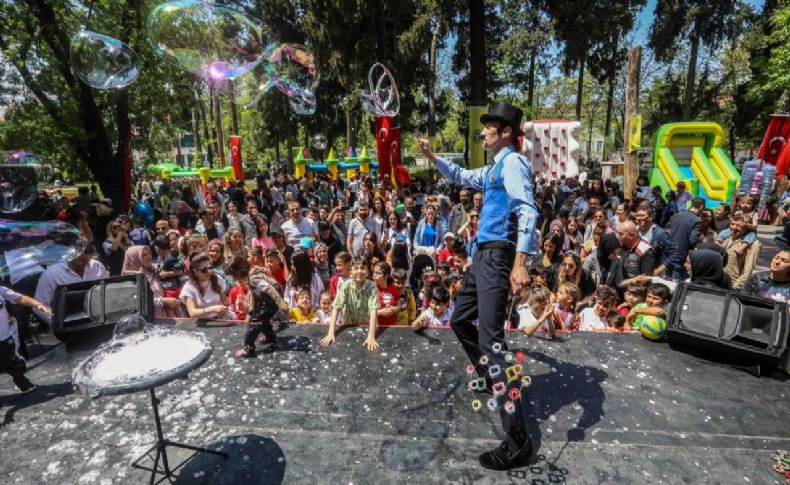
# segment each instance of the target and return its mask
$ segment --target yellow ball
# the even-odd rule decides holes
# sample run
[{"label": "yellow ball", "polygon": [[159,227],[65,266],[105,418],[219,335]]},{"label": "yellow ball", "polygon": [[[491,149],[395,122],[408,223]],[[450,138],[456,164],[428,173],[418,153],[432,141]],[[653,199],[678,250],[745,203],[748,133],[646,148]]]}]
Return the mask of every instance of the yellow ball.
[{"label": "yellow ball", "polygon": [[652,340],[662,340],[666,331],[666,323],[664,319],[649,315],[644,315],[639,318],[641,320],[641,324],[639,327],[642,334],[645,338]]}]

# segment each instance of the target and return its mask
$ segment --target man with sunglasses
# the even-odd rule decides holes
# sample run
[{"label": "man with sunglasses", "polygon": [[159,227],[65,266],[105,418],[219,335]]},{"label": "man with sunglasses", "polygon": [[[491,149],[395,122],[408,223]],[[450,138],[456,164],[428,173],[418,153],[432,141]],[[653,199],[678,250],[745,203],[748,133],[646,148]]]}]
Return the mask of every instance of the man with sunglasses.
[{"label": "man with sunglasses", "polygon": [[[527,262],[529,257],[537,254],[536,223],[538,212],[534,199],[533,173],[528,159],[518,153],[522,110],[505,103],[496,103],[486,115],[481,116],[480,121],[485,127],[480,133],[484,148],[494,154],[494,164],[473,170],[463,169],[454,163],[437,157],[431,149],[428,140],[418,140],[421,150],[426,159],[433,162],[439,172],[453,183],[482,191],[484,196],[478,233],[478,248],[474,255],[472,266],[456,299],[451,325],[463,347],[479,375],[492,385],[505,386],[505,394],[496,397],[503,428],[507,436],[500,446],[479,456],[480,465],[489,469],[502,470],[525,464],[533,449],[527,430],[526,416],[521,399],[508,400],[509,394],[518,387],[520,380],[508,380],[502,371],[493,373],[493,365],[505,370],[510,365],[503,359],[508,345],[504,341],[504,326],[509,294],[519,292],[529,281]],[[472,322],[479,318],[479,330]]]}]

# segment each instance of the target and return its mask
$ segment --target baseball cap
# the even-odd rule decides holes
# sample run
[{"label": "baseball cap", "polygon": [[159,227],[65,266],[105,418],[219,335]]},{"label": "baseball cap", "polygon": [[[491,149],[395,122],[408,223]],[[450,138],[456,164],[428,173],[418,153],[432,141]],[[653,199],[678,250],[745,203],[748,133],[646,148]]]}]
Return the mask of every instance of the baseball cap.
[{"label": "baseball cap", "polygon": [[284,233],[280,225],[272,225],[269,229],[269,233],[270,235],[275,234],[284,235]]},{"label": "baseball cap", "polygon": [[300,239],[299,246],[305,249],[310,249],[313,245],[314,242],[312,238],[308,237],[304,237]]},{"label": "baseball cap", "polygon": [[446,232],[444,236],[444,239],[450,238],[455,239],[455,237],[454,233],[450,232]]}]

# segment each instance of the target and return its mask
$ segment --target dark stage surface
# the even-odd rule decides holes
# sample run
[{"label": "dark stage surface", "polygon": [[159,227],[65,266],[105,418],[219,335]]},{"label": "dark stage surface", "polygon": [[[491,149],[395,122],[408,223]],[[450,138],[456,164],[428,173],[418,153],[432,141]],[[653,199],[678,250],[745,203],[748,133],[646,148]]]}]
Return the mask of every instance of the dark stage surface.
[{"label": "dark stage surface", "polygon": [[[344,329],[333,347],[323,349],[317,344],[326,327],[293,325],[281,331],[282,350],[238,362],[232,355],[242,342],[243,326],[202,328],[214,345],[214,356],[188,378],[157,388],[166,438],[231,452],[230,460],[169,448],[171,467],[187,459],[174,482],[195,484],[324,483],[338,484],[425,483],[672,483],[784,483],[784,478],[772,470],[771,450],[790,447],[790,384],[713,364],[642,339],[641,335],[574,334],[557,343],[510,332],[511,347],[527,351],[526,372],[533,377],[527,408],[533,420],[538,449],[530,467],[510,472],[491,472],[478,466],[477,454],[499,443],[499,416],[483,408],[475,413],[470,405],[474,395],[466,389],[466,357],[451,331],[429,330],[434,342],[403,327],[383,330],[378,339],[381,348],[372,354],[362,347],[366,329]],[[103,484],[147,482],[148,473],[128,465],[154,443],[155,432],[148,393],[96,399],[71,391],[71,372],[92,350],[71,351],[61,345],[30,363],[29,377],[40,386],[36,392],[22,396],[13,393],[9,377],[0,377],[0,475],[5,483]],[[181,321],[177,327],[194,331],[194,323]]]}]

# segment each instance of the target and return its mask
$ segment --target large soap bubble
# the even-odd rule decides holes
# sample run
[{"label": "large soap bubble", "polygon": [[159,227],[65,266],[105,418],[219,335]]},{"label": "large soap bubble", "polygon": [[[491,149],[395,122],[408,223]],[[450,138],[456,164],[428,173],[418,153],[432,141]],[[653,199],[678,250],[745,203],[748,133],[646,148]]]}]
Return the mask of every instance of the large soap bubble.
[{"label": "large soap bubble", "polygon": [[289,44],[283,44],[271,50],[268,56],[268,61],[277,71],[277,87],[288,96],[307,93],[313,94],[318,78],[318,73],[316,68],[313,54],[303,47]]},{"label": "large soap bubble", "polygon": [[78,228],[70,224],[58,221],[42,222],[20,222],[0,219],[0,277],[10,276],[12,284],[28,274],[33,274],[42,270],[42,266],[46,266],[73,259],[84,251],[86,242]]},{"label": "large soap bubble", "polygon": [[317,103],[314,95],[310,93],[305,93],[303,94],[296,94],[288,97],[289,103],[294,112],[301,115],[311,115],[315,113]]},{"label": "large soap bubble", "polygon": [[190,0],[184,0],[160,4],[150,14],[147,22],[149,38],[158,56],[182,69],[210,80],[232,79],[250,70],[263,59],[267,49],[275,44],[274,39],[266,27],[258,20],[246,14],[215,3]]},{"label": "large soap bubble", "polygon": [[217,82],[215,86],[220,94],[228,99],[235,104],[244,107],[249,107],[257,104],[263,95],[276,85],[277,74],[273,66],[266,61],[262,61],[249,71],[233,79],[229,79]]},{"label": "large soap bubble", "polygon": [[362,90],[361,97],[363,107],[367,112],[376,116],[384,116],[393,117],[398,115],[400,106],[398,89],[393,76],[389,70],[382,64],[376,63],[370,68],[368,77],[370,91]]},{"label": "large soap bubble", "polygon": [[37,196],[37,191],[52,180],[54,173],[52,165],[40,156],[25,151],[15,151],[17,152],[6,153],[0,165],[0,212],[9,213],[14,213],[22,211],[33,203]]},{"label": "large soap bubble", "polygon": [[83,30],[72,37],[70,48],[70,57],[73,70],[82,81],[91,86],[98,89],[113,89],[126,87],[136,80],[139,74],[139,63],[137,54],[127,45],[115,38],[89,31]]},{"label": "large soap bubble", "polygon": [[328,141],[325,135],[321,133],[317,133],[312,137],[311,142],[312,147],[317,150],[325,150],[328,144]]}]

